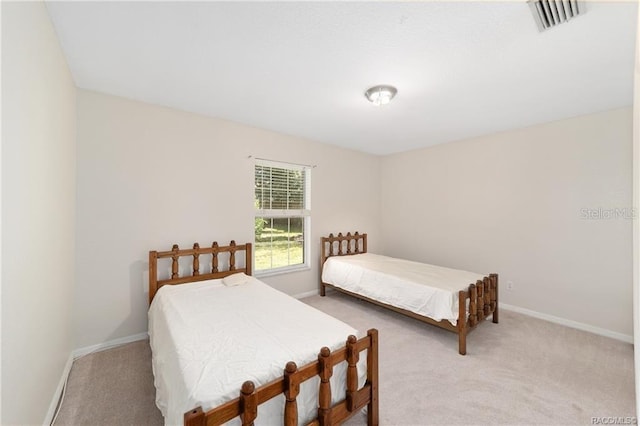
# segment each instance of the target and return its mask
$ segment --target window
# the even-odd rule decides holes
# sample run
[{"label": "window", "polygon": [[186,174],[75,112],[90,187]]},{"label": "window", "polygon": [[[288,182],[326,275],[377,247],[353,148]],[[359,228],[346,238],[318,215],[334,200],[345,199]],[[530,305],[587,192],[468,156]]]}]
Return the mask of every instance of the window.
[{"label": "window", "polygon": [[259,274],[283,272],[308,267],[308,242],[310,215],[310,168],[305,166],[274,162],[263,160],[258,160],[255,165],[255,271]]}]

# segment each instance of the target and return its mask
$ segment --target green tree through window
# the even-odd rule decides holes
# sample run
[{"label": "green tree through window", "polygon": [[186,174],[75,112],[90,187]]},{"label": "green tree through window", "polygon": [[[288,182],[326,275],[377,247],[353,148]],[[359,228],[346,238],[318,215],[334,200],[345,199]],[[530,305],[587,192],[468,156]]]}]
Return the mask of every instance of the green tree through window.
[{"label": "green tree through window", "polygon": [[303,266],[307,266],[306,246],[306,234],[309,226],[310,216],[309,190],[310,186],[310,170],[306,167],[282,163],[268,162],[260,160],[255,166],[255,268],[257,272],[276,271],[285,271],[292,268]]}]

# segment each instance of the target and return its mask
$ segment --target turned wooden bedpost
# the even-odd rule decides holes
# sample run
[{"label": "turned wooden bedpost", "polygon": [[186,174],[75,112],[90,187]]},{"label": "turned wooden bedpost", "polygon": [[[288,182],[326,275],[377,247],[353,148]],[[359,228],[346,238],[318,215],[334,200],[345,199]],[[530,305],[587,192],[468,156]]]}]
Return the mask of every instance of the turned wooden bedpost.
[{"label": "turned wooden bedpost", "polygon": [[485,319],[492,311],[490,305],[491,307],[490,300],[491,292],[490,287],[491,289],[490,278],[486,276],[483,280],[484,292],[484,313]]},{"label": "turned wooden bedpost", "polygon": [[157,290],[157,251],[150,251],[149,254],[149,304],[150,306]]},{"label": "turned wooden bedpost", "polygon": [[219,246],[217,242],[215,240],[212,244],[212,267],[211,272],[215,273],[219,272],[218,267],[218,250]]},{"label": "turned wooden bedpost", "polygon": [[492,284],[491,299],[491,303],[493,310],[493,317],[492,319],[493,323],[498,323],[499,321],[498,290],[498,274],[492,273],[490,276]]},{"label": "turned wooden bedpost", "polygon": [[172,248],[172,250],[174,253],[172,257],[172,271],[171,278],[178,278],[179,276],[179,256],[177,252],[179,251],[179,246],[175,243]]},{"label": "turned wooden bedpost", "polygon": [[[463,291],[459,291],[459,309],[457,326],[458,330],[459,344],[459,354],[466,355],[466,334],[467,330],[466,323],[466,304],[467,292]],[[470,299],[473,301],[473,298]]]},{"label": "turned wooden bedpost", "polygon": [[476,297],[477,303],[476,301],[477,313],[477,323],[471,325],[474,326],[485,319],[484,302],[484,288],[483,281],[477,280],[475,288],[476,288]]},{"label": "turned wooden bedpost", "polygon": [[333,367],[330,358],[331,352],[328,347],[323,347],[318,355],[320,383],[318,401],[318,420],[320,426],[331,426],[331,398],[332,400],[330,380],[333,374]]},{"label": "turned wooden bedpost", "polygon": [[252,263],[253,259],[252,254],[252,244],[250,243],[246,243],[245,246],[246,246],[245,253],[245,263],[246,275],[252,275]]},{"label": "turned wooden bedpost", "polygon": [[243,426],[254,426],[254,422],[257,417],[257,408],[258,410],[257,396],[255,393],[255,384],[251,381],[247,381],[243,383],[240,394],[240,401],[241,411],[240,418]]},{"label": "turned wooden bedpost", "polygon": [[327,258],[326,252],[328,250],[326,249],[327,243],[324,237],[322,237],[321,240],[321,263],[320,267],[322,268]]},{"label": "turned wooden bedpost", "polygon": [[197,276],[200,274],[199,269],[199,250],[200,246],[196,241],[193,246],[194,251],[193,258],[193,276]]},{"label": "turned wooden bedpost", "polygon": [[359,360],[359,353],[356,346],[357,339],[354,335],[350,335],[347,340],[346,346],[347,356],[346,354],[347,362],[346,393],[347,408],[350,412],[354,410],[355,406],[354,398],[357,392],[358,382],[357,364]]},{"label": "turned wooden bedpost", "polygon": [[[475,284],[471,284],[469,287],[470,302],[469,303],[469,314],[468,318],[470,327],[474,327],[478,321],[477,310],[477,289]],[[466,300],[465,303],[466,306]]]},{"label": "turned wooden bedpost", "polygon": [[229,254],[230,252],[229,261],[229,271],[234,271],[236,270],[235,261],[236,243],[233,239],[230,243],[230,247]]},{"label": "turned wooden bedpost", "polygon": [[[333,238],[333,234],[330,234],[328,238],[321,237],[321,261],[320,270],[322,271],[324,264],[328,258],[333,255],[333,242],[330,240]],[[326,296],[326,289],[323,281],[322,280],[322,272],[320,275],[320,296]],[[328,246],[328,255],[327,252],[327,244]]]},{"label": "turned wooden bedpost", "polygon": [[197,408],[188,412],[184,414],[184,426],[206,426],[206,417],[201,407],[197,407]]},{"label": "turned wooden bedpost", "polygon": [[378,329],[370,329],[367,334],[370,340],[371,345],[367,353],[367,382],[371,387],[371,394],[367,412],[368,426],[379,426],[379,390],[378,386],[379,382],[378,369]]},{"label": "turned wooden bedpost", "polygon": [[284,426],[296,426],[298,417],[297,403],[296,399],[300,391],[300,382],[299,377],[297,374],[297,365],[291,361],[286,364],[284,375],[284,394],[286,399],[284,413]]}]

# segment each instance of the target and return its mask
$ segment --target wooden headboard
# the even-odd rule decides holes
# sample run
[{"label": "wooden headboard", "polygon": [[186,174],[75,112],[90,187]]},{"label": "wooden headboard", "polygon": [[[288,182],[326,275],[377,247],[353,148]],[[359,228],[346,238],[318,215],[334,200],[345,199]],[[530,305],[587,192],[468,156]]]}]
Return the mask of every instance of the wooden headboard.
[{"label": "wooden headboard", "polygon": [[[180,250],[178,245],[174,244],[171,250],[162,252],[154,251],[149,251],[149,303],[150,305],[157,291],[164,285],[173,285],[222,278],[235,273],[243,272],[250,276],[252,272],[252,243],[238,245],[232,240],[228,246],[219,246],[217,242],[213,242],[212,246],[201,248],[198,243],[194,243],[193,248]],[[171,258],[171,278],[158,280],[158,259]],[[179,258],[192,255],[192,270],[190,275],[179,276]],[[200,255],[211,255],[211,271],[207,273],[200,273]],[[236,255],[237,251],[245,252],[244,268],[236,268]],[[228,267],[220,270],[220,263],[219,254],[225,256],[222,263]],[[228,262],[225,261],[228,255]]]},{"label": "wooden headboard", "polygon": [[328,258],[332,256],[338,256],[359,254],[367,252],[367,233],[360,234],[356,231],[353,235],[349,232],[345,235],[339,232],[338,236],[331,234],[327,237],[322,237],[321,240],[322,266]]}]

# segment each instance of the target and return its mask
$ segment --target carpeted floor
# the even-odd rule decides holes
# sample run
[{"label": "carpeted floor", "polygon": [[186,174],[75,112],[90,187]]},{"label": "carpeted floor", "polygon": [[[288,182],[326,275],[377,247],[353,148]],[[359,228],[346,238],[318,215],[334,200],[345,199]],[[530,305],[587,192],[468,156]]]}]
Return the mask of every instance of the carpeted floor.
[{"label": "carpeted floor", "polygon": [[[527,425],[594,424],[593,418],[635,417],[635,399],[632,345],[502,310],[499,324],[485,323],[468,336],[467,356],[457,355],[457,335],[340,294],[333,292],[326,297],[312,296],[303,301],[361,330],[376,328],[380,331],[380,412],[382,425],[485,425],[494,424]],[[73,364],[64,400],[55,425],[163,425],[163,417],[154,404],[155,395],[148,342],[140,341],[80,358]],[[357,415],[348,424],[366,424],[364,415]]]}]

